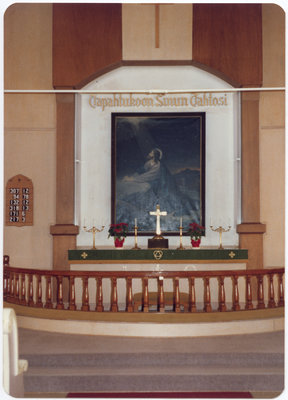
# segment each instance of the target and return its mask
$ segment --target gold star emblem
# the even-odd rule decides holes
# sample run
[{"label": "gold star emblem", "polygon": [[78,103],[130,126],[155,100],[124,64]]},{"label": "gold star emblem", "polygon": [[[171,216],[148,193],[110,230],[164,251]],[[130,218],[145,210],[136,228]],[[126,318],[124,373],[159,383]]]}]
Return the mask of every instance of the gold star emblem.
[{"label": "gold star emblem", "polygon": [[234,258],[236,254],[232,251],[229,253],[230,258]]},{"label": "gold star emblem", "polygon": [[85,252],[84,251],[81,255],[82,258],[85,259],[88,257],[88,254]]}]

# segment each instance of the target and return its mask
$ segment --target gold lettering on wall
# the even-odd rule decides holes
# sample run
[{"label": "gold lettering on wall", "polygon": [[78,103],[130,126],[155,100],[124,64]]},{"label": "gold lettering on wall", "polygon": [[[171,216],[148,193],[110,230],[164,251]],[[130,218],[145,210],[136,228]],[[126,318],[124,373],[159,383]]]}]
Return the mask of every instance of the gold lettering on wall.
[{"label": "gold lettering on wall", "polygon": [[227,107],[229,98],[227,94],[216,95],[211,93],[200,93],[174,96],[165,94],[145,95],[141,96],[141,97],[131,93],[132,94],[115,94],[112,96],[108,96],[91,95],[89,98],[89,105],[91,108],[104,110],[110,107],[119,107],[127,108],[131,107],[138,108],[158,108],[163,107],[180,108],[215,107]]}]

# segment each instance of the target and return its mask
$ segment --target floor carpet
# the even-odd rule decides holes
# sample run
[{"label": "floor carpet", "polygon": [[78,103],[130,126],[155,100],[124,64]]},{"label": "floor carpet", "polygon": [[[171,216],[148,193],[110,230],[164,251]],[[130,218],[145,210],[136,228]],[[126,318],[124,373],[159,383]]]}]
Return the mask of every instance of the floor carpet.
[{"label": "floor carpet", "polygon": [[68,393],[66,398],[189,398],[224,399],[237,399],[254,398],[250,392],[147,392],[113,393],[107,393],[100,392],[96,393]]}]

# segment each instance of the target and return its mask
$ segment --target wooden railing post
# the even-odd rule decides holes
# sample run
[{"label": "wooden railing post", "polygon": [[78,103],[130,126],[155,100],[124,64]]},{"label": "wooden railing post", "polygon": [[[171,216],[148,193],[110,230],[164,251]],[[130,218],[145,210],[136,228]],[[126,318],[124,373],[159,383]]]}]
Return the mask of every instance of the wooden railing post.
[{"label": "wooden railing post", "polygon": [[82,300],[82,305],[81,310],[84,311],[88,311],[90,310],[89,301],[88,281],[88,276],[86,276],[82,278],[83,283]]},{"label": "wooden railing post", "polygon": [[104,309],[103,304],[103,292],[102,283],[102,279],[103,278],[100,277],[96,278],[97,282],[96,302],[96,307],[95,311],[98,312],[103,312]]},{"label": "wooden railing post", "polygon": [[133,302],[132,285],[132,279],[131,277],[127,277],[126,280],[126,311],[129,312],[133,312]]},{"label": "wooden railing post", "polygon": [[57,302],[56,309],[60,310],[64,309],[63,298],[63,277],[61,276],[57,276]]},{"label": "wooden railing post", "polygon": [[163,276],[159,276],[158,281],[158,304],[157,308],[158,312],[164,312],[165,310],[164,288],[163,286],[164,280]]},{"label": "wooden railing post", "polygon": [[225,289],[224,284],[224,278],[225,277],[221,276],[219,278],[219,306],[218,310],[221,312],[225,312],[227,310],[226,303]]},{"label": "wooden railing post", "polygon": [[53,308],[52,299],[52,291],[51,276],[47,276],[46,279],[46,295],[45,308],[46,308],[50,309]]},{"label": "wooden railing post", "polygon": [[284,296],[283,279],[283,274],[281,273],[279,273],[278,276],[279,283],[278,284],[278,302],[278,307],[284,307]]},{"label": "wooden railing post", "polygon": [[233,278],[232,276],[233,292],[232,293],[233,299],[233,303],[232,308],[234,311],[238,311],[240,310],[239,297],[238,279],[238,277],[236,274]]},{"label": "wooden railing post", "polygon": [[113,312],[118,312],[118,302],[117,285],[117,279],[116,277],[112,277],[111,280],[112,289],[111,292],[111,306],[110,310]]},{"label": "wooden railing post", "polygon": [[20,303],[19,292],[20,294],[19,285],[19,275],[17,272],[14,276],[15,282],[15,303],[18,304]]},{"label": "wooden railing post", "polygon": [[176,277],[174,279],[174,285],[173,302],[173,311],[177,313],[181,311],[180,308],[180,300],[179,283],[179,279],[180,278]]},{"label": "wooden railing post", "polygon": [[146,313],[147,312],[149,312],[149,296],[148,283],[148,279],[146,276],[142,281],[142,311]]},{"label": "wooden railing post", "polygon": [[43,307],[42,298],[42,276],[37,274],[36,277],[37,281],[37,285],[36,290],[37,296],[36,307],[42,308]]},{"label": "wooden railing post", "polygon": [[264,297],[263,279],[263,275],[258,275],[257,278],[257,287],[258,285],[257,292],[257,301],[258,301],[257,305],[257,309],[263,309],[265,308]]},{"label": "wooden railing post", "polygon": [[14,303],[14,278],[15,274],[14,272],[12,273],[11,271],[9,279],[10,284],[9,287],[10,288],[9,292],[9,296],[10,302]]},{"label": "wooden railing post", "polygon": [[74,276],[70,276],[69,279],[69,310],[74,311],[76,310],[75,297],[75,280]]},{"label": "wooden railing post", "polygon": [[33,296],[34,298],[33,287],[33,277],[32,272],[30,275],[29,273],[28,280],[28,305],[30,306],[34,306],[34,301]]},{"label": "wooden railing post", "polygon": [[208,277],[204,277],[204,311],[207,312],[211,312],[212,310],[211,303],[210,286],[210,278]]},{"label": "wooden railing post", "polygon": [[269,297],[268,306],[270,308],[274,308],[276,305],[275,301],[274,286],[273,277],[274,279],[274,274],[269,274],[268,277],[269,281],[268,282],[268,299]]},{"label": "wooden railing post", "polygon": [[26,305],[27,303],[26,298],[26,294],[25,275],[23,272],[21,275],[21,295],[20,304],[22,305]]},{"label": "wooden railing post", "polygon": [[246,303],[245,308],[246,310],[250,310],[253,309],[252,297],[251,282],[251,277],[252,276],[248,275],[246,277]]},{"label": "wooden railing post", "polygon": [[195,279],[194,277],[190,277],[189,280],[189,311],[192,312],[196,312],[196,300],[195,283]]}]

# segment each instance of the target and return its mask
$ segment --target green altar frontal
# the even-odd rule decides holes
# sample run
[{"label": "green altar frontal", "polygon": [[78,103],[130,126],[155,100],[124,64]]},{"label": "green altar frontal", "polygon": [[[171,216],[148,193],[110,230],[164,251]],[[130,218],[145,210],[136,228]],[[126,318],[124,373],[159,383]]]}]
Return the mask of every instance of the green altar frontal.
[{"label": "green altar frontal", "polygon": [[248,259],[248,250],[242,249],[203,249],[193,250],[153,249],[134,250],[124,249],[119,250],[113,249],[94,249],[77,249],[75,250],[68,250],[68,259],[70,264],[89,263],[133,263],[137,264],[150,263],[201,263],[245,263]]}]

